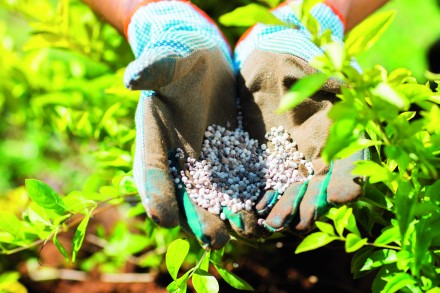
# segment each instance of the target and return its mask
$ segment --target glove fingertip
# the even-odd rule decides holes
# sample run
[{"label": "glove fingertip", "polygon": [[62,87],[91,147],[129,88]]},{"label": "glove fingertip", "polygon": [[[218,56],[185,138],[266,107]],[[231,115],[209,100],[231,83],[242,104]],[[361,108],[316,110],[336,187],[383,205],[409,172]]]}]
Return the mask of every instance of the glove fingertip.
[{"label": "glove fingertip", "polygon": [[140,190],[140,195],[147,214],[150,218],[160,226],[167,228],[175,227],[179,224],[178,205],[175,196],[174,187],[168,172],[166,170],[158,169],[149,169],[145,171],[146,179]]},{"label": "glove fingertip", "polygon": [[158,204],[155,205],[151,204],[146,208],[148,211],[148,216],[156,223],[160,226],[166,228],[171,228],[175,227],[179,225],[179,219],[177,215],[178,213],[177,205],[173,205],[167,204],[164,205]]},{"label": "glove fingertip", "polygon": [[278,199],[279,194],[277,191],[273,190],[269,190],[264,193],[264,194],[255,207],[257,211],[258,215],[262,216],[267,214],[273,206],[274,206]]},{"label": "glove fingertip", "polygon": [[166,57],[155,60],[151,57],[141,57],[133,61],[128,66],[124,75],[124,83],[127,88],[131,90],[156,90],[172,81],[174,75],[176,63],[175,57]]}]

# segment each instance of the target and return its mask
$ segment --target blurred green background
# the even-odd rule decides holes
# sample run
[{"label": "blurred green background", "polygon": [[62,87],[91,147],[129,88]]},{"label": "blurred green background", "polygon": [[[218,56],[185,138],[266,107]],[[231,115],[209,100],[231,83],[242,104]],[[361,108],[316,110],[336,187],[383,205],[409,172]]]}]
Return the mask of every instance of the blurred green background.
[{"label": "blurred green background", "polygon": [[385,5],[381,10],[395,9],[397,12],[395,20],[379,41],[374,46],[371,50],[358,58],[360,64],[364,67],[370,67],[375,64],[379,64],[390,70],[397,68],[403,67],[411,70],[419,82],[423,82],[426,70],[439,70],[440,47],[433,53],[436,57],[436,65],[429,66],[428,55],[431,47],[438,41],[440,41],[440,8],[439,1],[433,0],[411,1],[407,0],[394,0]]},{"label": "blurred green background", "polygon": [[[0,130],[0,194],[4,196],[23,184],[25,178],[36,178],[44,180],[62,192],[90,185],[90,189],[97,188],[104,178],[111,178],[115,172],[129,172],[131,165],[131,149],[134,137],[133,115],[138,94],[126,92],[121,83],[121,70],[133,57],[124,39],[110,27],[99,22],[93,14],[78,1],[34,0],[1,0],[0,5],[0,111],[1,115]],[[424,75],[429,66],[427,55],[430,48],[440,37],[440,12],[438,1],[428,0],[415,2],[410,0],[394,0],[382,9],[394,9],[398,12],[395,21],[379,42],[368,52],[357,59],[365,69],[379,63],[389,70],[401,67],[409,68],[420,82],[424,81]],[[216,20],[222,14],[252,1],[200,1],[194,1]],[[232,43],[238,39],[244,28],[222,28]]]}]

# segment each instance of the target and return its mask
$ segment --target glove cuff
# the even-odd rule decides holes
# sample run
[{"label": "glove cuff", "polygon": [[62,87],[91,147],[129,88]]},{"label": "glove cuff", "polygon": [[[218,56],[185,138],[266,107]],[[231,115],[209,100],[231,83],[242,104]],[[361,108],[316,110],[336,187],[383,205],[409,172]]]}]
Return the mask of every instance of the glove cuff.
[{"label": "glove cuff", "polygon": [[[187,0],[139,0],[138,4],[128,13],[124,23],[125,28],[124,32],[129,43],[136,58],[138,58],[146,46],[154,46],[153,43],[161,38],[170,43],[175,42],[186,41],[186,44],[179,46],[175,44],[170,44],[171,47],[175,47],[179,50],[194,52],[195,51],[201,49],[202,45],[187,38],[186,33],[190,33],[204,37],[205,39],[219,47],[225,55],[227,59],[231,59],[231,49],[225,37],[212,19],[204,12]],[[174,33],[173,37],[167,36]]]},{"label": "glove cuff", "polygon": [[[332,30],[332,35],[338,39],[342,39],[344,35],[345,22],[345,18],[341,12],[332,4],[331,0],[326,1],[315,4],[310,11],[310,14],[319,22],[320,26],[320,33],[328,29]],[[294,24],[299,26],[302,31],[308,31],[300,22],[294,14],[291,8],[286,6],[291,3],[302,3],[302,0],[287,0],[279,5],[279,6],[271,10],[276,17],[287,23]]]},{"label": "glove cuff", "polygon": [[[297,26],[297,28],[289,28],[286,26],[278,26],[258,24],[249,28],[247,32],[243,35],[237,43],[235,50],[234,68],[239,70],[252,52],[256,49],[274,53],[287,54],[299,57],[309,62],[312,58],[322,54],[322,49],[311,42],[311,34],[302,24],[289,5],[289,3],[301,3],[301,0],[295,0],[291,1],[287,0],[271,11],[280,20],[291,25]],[[330,29],[332,33],[332,37],[335,41],[342,42],[344,34],[344,17],[334,6],[327,3],[318,3],[311,9],[310,13],[320,23],[320,32]]]},{"label": "glove cuff", "polygon": [[345,29],[346,25],[346,20],[344,16],[339,9],[334,6],[330,1],[324,1],[324,4],[329,7],[332,11],[339,19],[342,24],[344,29]]},{"label": "glove cuff", "polygon": [[[138,10],[140,8],[149,4],[157,2],[166,1],[168,1],[166,0],[142,0],[136,4],[126,16],[124,20],[124,24],[123,27],[124,31],[123,31],[126,38],[128,40],[129,37],[128,32],[128,28],[133,16]],[[176,0],[174,1],[186,2],[190,3],[190,1],[188,0]]]}]

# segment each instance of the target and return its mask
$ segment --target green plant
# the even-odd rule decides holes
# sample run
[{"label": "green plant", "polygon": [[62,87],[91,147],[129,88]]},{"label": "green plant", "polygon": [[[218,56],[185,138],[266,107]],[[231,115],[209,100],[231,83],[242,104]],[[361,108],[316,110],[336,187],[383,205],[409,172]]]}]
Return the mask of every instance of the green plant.
[{"label": "green plant", "polygon": [[[37,246],[52,241],[69,264],[87,272],[97,268],[102,272],[120,272],[126,261],[141,268],[153,270],[165,262],[173,281],[167,288],[171,291],[185,291],[189,279],[200,293],[219,288],[215,277],[221,277],[235,288],[249,290],[251,286],[224,268],[221,259],[225,251],[205,251],[181,238],[179,229],[163,230],[141,215],[145,212],[136,193],[131,172],[134,136],[133,117],[138,95],[125,90],[121,81],[121,73],[131,57],[127,43],[110,27],[102,23],[78,0],[3,1],[0,10],[0,64],[0,111],[3,116],[0,126],[2,159],[0,185],[2,211],[0,215],[0,248],[4,259],[25,250],[33,252],[23,258],[38,258]],[[440,214],[439,203],[440,98],[434,82],[419,85],[408,70],[399,69],[389,73],[379,65],[360,73],[350,66],[352,57],[370,48],[392,20],[394,14],[387,12],[373,16],[349,35],[343,47],[330,41],[327,34],[317,35],[317,24],[307,15],[307,5],[297,11],[313,35],[313,40],[325,49],[325,54],[312,63],[321,72],[298,82],[280,106],[281,111],[298,104],[332,76],[346,83],[330,115],[334,123],[324,155],[328,161],[344,157],[362,148],[370,147],[371,160],[358,163],[355,172],[368,178],[365,196],[358,202],[330,210],[326,216],[316,223],[317,230],[307,236],[297,248],[297,253],[321,247],[333,241],[344,243],[347,253],[353,253],[352,272],[355,279],[377,269],[373,292],[439,292],[439,272],[440,234],[436,228]],[[112,208],[124,214],[111,231],[89,225],[96,215]],[[24,290],[14,269],[5,265],[1,263],[0,291]],[[251,24],[264,19],[264,23],[272,23],[267,8],[252,6],[252,18],[244,20],[240,14],[241,23]],[[89,255],[81,255],[81,246],[86,243],[95,245],[99,250]],[[75,231],[67,246],[60,238],[68,231]],[[177,275],[184,262],[195,265],[182,275]],[[232,25],[237,16],[222,17],[225,24]],[[429,80],[440,80],[439,76],[427,74]],[[26,190],[21,187],[24,178],[40,178],[26,180]],[[265,1],[272,7],[280,1]],[[309,8],[316,1],[308,1]]]},{"label": "green plant", "polygon": [[169,272],[174,281],[168,285],[167,290],[170,292],[186,292],[187,288],[187,283],[191,278],[194,289],[198,292],[203,292],[210,293],[219,291],[219,285],[217,279],[208,272],[211,264],[215,268],[218,275],[222,278],[231,286],[240,290],[253,290],[253,288],[245,281],[223,267],[221,260],[224,253],[225,249],[215,251],[211,250],[200,250],[202,254],[195,266],[187,271],[181,276],[178,279],[178,272],[190,249],[190,245],[186,239],[177,239],[169,245],[166,256],[166,265]]},{"label": "green plant", "polygon": [[[126,90],[122,83],[123,68],[132,58],[128,44],[113,28],[97,19],[90,10],[79,1],[60,1],[38,0],[34,1],[0,1],[0,62],[2,69],[0,76],[0,131],[2,138],[0,145],[1,156],[0,201],[4,208],[0,213],[0,270],[2,274],[0,291],[18,287],[19,274],[12,259],[29,263],[39,258],[39,249],[52,242],[64,257],[66,266],[82,271],[123,272],[127,262],[141,269],[155,271],[164,258],[167,245],[179,235],[179,229],[161,229],[144,216],[144,210],[134,186],[131,171],[135,129],[133,120],[138,94]],[[112,231],[97,223],[96,217],[109,211],[118,217]],[[86,242],[96,253],[84,253],[79,250]],[[26,178],[39,178],[26,181],[26,188],[22,187]]]},{"label": "green plant", "polygon": [[[365,197],[348,207],[332,208],[326,216],[327,221],[316,221],[317,232],[310,233],[296,249],[296,253],[316,249],[336,240],[344,242],[346,253],[353,253],[352,272],[355,278],[379,268],[372,288],[373,292],[438,292],[440,287],[440,254],[440,232],[435,228],[440,216],[439,177],[440,155],[440,96],[436,90],[440,76],[428,73],[426,77],[434,82],[420,85],[407,69],[398,69],[390,73],[380,66],[360,72],[352,67],[352,58],[373,46],[393,20],[394,11],[387,11],[373,15],[351,31],[345,40],[344,46],[331,40],[328,32],[319,33],[319,24],[307,12],[317,1],[305,1],[301,7],[291,3],[292,8],[312,34],[312,41],[325,52],[310,63],[320,72],[298,81],[283,99],[278,110],[282,112],[295,107],[321,87],[328,78],[336,78],[344,84],[338,97],[340,101],[334,105],[328,116],[334,121],[322,156],[328,161],[347,157],[355,152],[370,147],[371,160],[357,162],[354,174],[367,177]],[[234,15],[242,11],[235,11],[223,19],[234,19]],[[358,230],[358,222],[363,230]],[[258,16],[252,20],[258,21]]]}]

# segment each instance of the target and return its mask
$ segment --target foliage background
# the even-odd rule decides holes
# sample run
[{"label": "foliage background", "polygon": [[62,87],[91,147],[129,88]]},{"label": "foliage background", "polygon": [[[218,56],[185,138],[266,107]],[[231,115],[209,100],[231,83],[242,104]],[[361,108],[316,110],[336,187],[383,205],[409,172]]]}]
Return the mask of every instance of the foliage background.
[{"label": "foliage background", "polygon": [[[111,194],[116,186],[128,192],[133,190],[131,174],[134,134],[134,113],[138,94],[126,91],[121,82],[123,69],[132,58],[130,48],[122,37],[110,27],[100,22],[86,7],[76,0],[0,0],[0,165],[0,205],[6,210],[18,215],[27,207],[29,200],[23,186],[25,178],[35,178],[46,182],[61,194],[68,194],[75,190],[92,193]],[[379,63],[389,70],[401,67],[409,68],[421,83],[425,80],[424,74],[429,65],[427,57],[429,49],[440,37],[440,10],[436,0],[427,0],[416,3],[409,0],[394,0],[383,9],[396,8],[397,16],[390,28],[372,50],[359,57],[359,62],[367,68]],[[234,8],[252,1],[212,1],[193,1],[215,19]],[[86,270],[95,263],[101,263],[103,270],[116,271],[124,266],[124,261],[107,252],[100,257],[84,261],[81,269]],[[159,243],[146,243],[144,247],[164,247],[178,232],[158,231]],[[222,28],[231,42],[235,42],[244,30],[240,28]],[[143,235],[142,232],[131,234],[121,224],[111,239],[117,242],[126,235]],[[3,255],[0,259],[0,271],[14,270],[14,264]],[[143,264],[147,269],[159,265],[163,252],[154,260]],[[121,212],[128,210],[134,204],[128,204]],[[120,246],[118,252],[127,248]],[[33,256],[38,258],[36,251]]]},{"label": "foliage background", "polygon": [[[100,95],[100,102],[110,106],[115,100],[114,95],[102,94],[105,89],[115,84],[122,86],[117,71],[124,67],[132,58],[131,52],[124,39],[106,25],[103,32],[112,43],[103,53],[99,49],[104,47],[103,40],[88,40],[93,48],[85,48],[85,52],[75,49],[69,51],[51,48],[54,44],[36,44],[38,40],[28,43],[33,31],[32,25],[36,20],[50,23],[55,14],[57,1],[28,1],[22,0],[12,1],[1,0],[0,5],[1,70],[0,93],[0,131],[2,139],[0,143],[0,194],[4,196],[13,189],[22,186],[25,178],[37,178],[46,179],[60,191],[67,191],[79,186],[94,170],[95,165],[86,151],[81,151],[81,134],[76,133],[69,136],[61,131],[55,132],[47,128],[49,117],[40,109],[58,104],[73,106],[83,111],[92,110],[88,105],[96,102],[98,98],[93,99],[86,94],[91,93],[96,97]],[[397,9],[397,16],[389,29],[373,48],[359,57],[360,64],[367,68],[379,63],[389,70],[404,67],[412,71],[420,82],[424,82],[424,74],[429,66],[427,57],[430,49],[440,38],[440,9],[436,0],[421,1],[416,4],[409,0],[396,0],[389,3],[383,9]],[[211,1],[194,1],[215,19],[237,6],[249,3],[252,1]],[[73,38],[82,39],[84,32],[77,32],[81,26],[99,25],[90,11],[84,7],[75,7],[82,13],[79,18],[71,19],[67,29]],[[235,42],[245,29],[221,27],[231,43]],[[132,103],[131,110],[135,107],[136,94],[130,94]],[[125,117],[128,127],[132,126],[131,115]],[[77,83],[69,86],[68,79],[73,78]],[[67,94],[66,87],[71,91],[75,91],[75,95]],[[74,6],[83,6],[75,1],[71,1]],[[82,169],[79,161],[86,165]],[[88,141],[88,148],[94,142]]]}]

